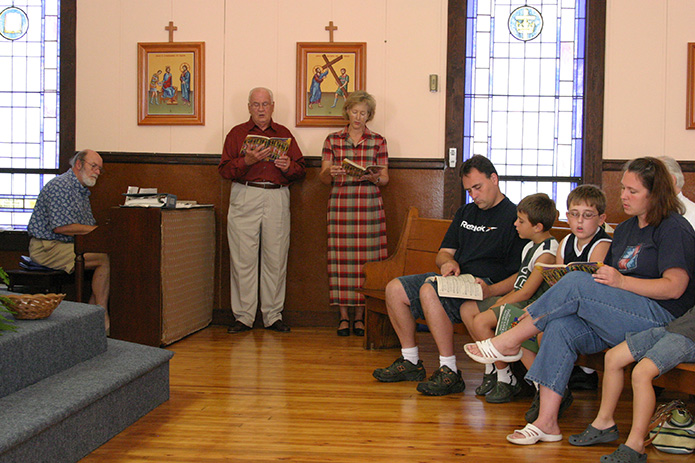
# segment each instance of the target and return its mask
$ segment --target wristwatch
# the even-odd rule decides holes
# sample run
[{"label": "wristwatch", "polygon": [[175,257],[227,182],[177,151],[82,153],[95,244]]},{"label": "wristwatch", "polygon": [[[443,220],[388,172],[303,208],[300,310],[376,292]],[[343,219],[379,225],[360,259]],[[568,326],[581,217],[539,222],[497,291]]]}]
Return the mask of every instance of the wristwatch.
[{"label": "wristwatch", "polygon": [[375,185],[379,185],[380,183],[380,177],[377,177],[375,184]]}]

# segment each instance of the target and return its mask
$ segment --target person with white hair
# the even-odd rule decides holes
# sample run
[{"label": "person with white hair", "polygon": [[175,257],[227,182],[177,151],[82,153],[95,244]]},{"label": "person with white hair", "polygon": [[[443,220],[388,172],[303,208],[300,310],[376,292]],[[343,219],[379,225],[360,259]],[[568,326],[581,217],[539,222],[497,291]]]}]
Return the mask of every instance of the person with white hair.
[{"label": "person with white hair", "polygon": [[[266,329],[282,332],[290,332],[290,327],[283,321],[282,314],[285,299],[287,260],[290,238],[290,201],[289,184],[305,177],[305,161],[296,140],[287,128],[273,121],[272,116],[275,104],[272,92],[268,88],[256,87],[249,92],[248,102],[249,120],[232,128],[226,137],[218,169],[221,176],[232,181],[230,194],[227,224],[227,231],[230,254],[231,306],[236,321],[228,328],[228,333],[240,333],[252,329],[256,316],[259,292],[264,325]],[[285,154],[271,157],[273,147],[264,145],[246,146],[244,142],[249,134],[263,137],[289,139],[289,148]]]},{"label": "person with white hair", "polygon": [[684,185],[684,175],[678,162],[673,158],[666,156],[660,156],[659,159],[664,163],[672,177],[677,195],[678,199],[682,202],[685,208],[685,212],[683,215],[695,229],[695,203],[683,195],[682,188]]},{"label": "person with white hair", "polygon": [[[31,259],[36,263],[53,269],[62,270],[68,273],[73,273],[75,264],[74,236],[88,234],[97,228],[90,204],[90,188],[95,186],[99,177],[104,171],[102,158],[95,150],[85,149],[74,155],[70,162],[71,169],[49,181],[40,191],[26,230],[30,238],[29,250]],[[92,294],[88,302],[105,308],[105,329],[109,330],[108,303],[110,284],[110,260],[106,253],[84,253],[85,268],[94,270],[92,281]]]}]

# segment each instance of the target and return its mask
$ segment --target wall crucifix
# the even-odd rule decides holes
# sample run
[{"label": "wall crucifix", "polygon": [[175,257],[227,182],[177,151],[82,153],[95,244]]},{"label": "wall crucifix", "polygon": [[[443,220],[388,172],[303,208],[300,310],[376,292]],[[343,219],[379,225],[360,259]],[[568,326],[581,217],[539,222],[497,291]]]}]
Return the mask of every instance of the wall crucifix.
[{"label": "wall crucifix", "polygon": [[167,25],[164,29],[168,31],[169,35],[169,43],[174,42],[173,36],[175,31],[177,30],[177,29],[176,25],[175,27],[173,21],[169,21],[168,26]]}]

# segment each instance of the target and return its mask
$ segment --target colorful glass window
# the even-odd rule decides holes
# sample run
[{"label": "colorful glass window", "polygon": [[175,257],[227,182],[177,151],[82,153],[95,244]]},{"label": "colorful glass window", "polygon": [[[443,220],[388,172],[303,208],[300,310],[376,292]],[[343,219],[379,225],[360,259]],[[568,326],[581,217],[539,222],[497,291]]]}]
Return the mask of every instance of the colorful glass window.
[{"label": "colorful glass window", "polygon": [[[3,77],[0,81],[0,229],[25,229],[41,187],[58,173],[59,153],[59,109],[60,99],[59,70],[60,58],[59,27],[60,0],[40,0],[24,1],[14,0],[13,7],[26,14],[24,18],[15,14],[9,15],[9,27],[6,21],[3,27],[9,33],[0,35],[0,67],[3,71]],[[19,27],[26,27],[25,32],[20,36],[15,31]]]},{"label": "colorful glass window", "polygon": [[561,214],[565,212],[567,194],[581,181],[582,151],[582,125],[584,86],[584,49],[586,0],[546,0],[530,3],[508,0],[468,0],[467,5],[466,68],[464,115],[464,160],[479,153],[490,158],[498,170],[503,191],[512,201],[517,202],[529,193],[544,192],[554,199]]}]

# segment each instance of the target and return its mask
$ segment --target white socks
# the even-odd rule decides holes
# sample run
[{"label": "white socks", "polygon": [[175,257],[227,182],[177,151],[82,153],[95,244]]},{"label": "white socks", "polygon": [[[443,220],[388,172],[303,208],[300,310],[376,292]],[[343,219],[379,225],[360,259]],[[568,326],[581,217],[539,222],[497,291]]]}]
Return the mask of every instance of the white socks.
[{"label": "white socks", "polygon": [[440,369],[443,366],[447,366],[453,372],[457,372],[456,357],[455,355],[449,357],[445,357],[439,356],[440,365]]},{"label": "white socks", "polygon": [[496,373],[496,367],[494,363],[484,364],[485,368],[485,370],[484,372],[486,375]]},{"label": "white socks", "polygon": [[415,365],[417,365],[419,361],[419,350],[418,346],[408,348],[402,348],[401,353],[403,358],[408,361]]},{"label": "white socks", "polygon": [[498,382],[501,382],[509,384],[513,386],[516,385],[516,379],[512,372],[510,367],[508,365],[506,368],[497,370],[497,378]]}]

